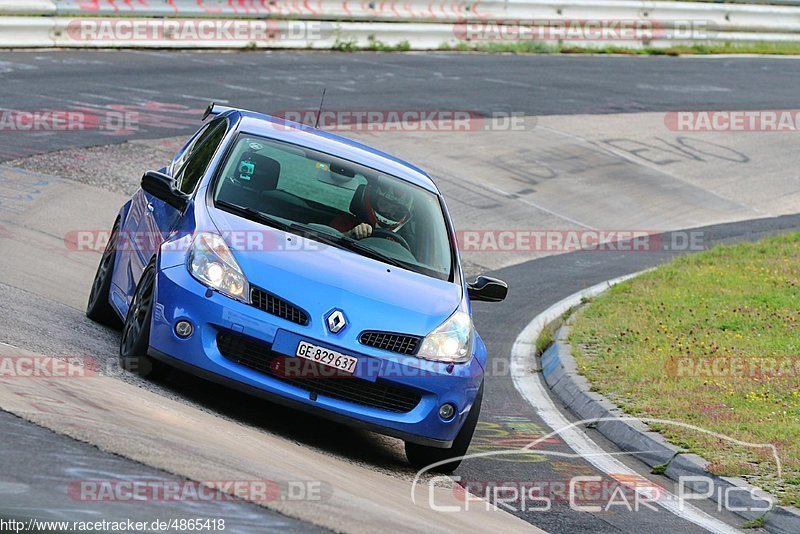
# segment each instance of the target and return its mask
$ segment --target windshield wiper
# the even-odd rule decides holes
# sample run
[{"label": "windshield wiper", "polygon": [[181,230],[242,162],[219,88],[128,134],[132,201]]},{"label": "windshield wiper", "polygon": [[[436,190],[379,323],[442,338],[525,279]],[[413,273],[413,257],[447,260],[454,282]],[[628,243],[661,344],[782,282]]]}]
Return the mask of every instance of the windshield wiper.
[{"label": "windshield wiper", "polygon": [[315,230],[302,223],[296,222],[284,222],[276,217],[249,207],[246,207],[221,200],[217,200],[216,205],[253,221],[260,222],[287,232],[291,232],[304,237],[311,234],[320,241],[324,242],[333,246],[339,246],[341,245],[336,237]]},{"label": "windshield wiper", "polygon": [[221,200],[216,200],[214,205],[224,208],[251,220],[269,225],[284,231],[290,231],[305,237],[309,234],[315,239],[329,245],[359,253],[364,256],[398,267],[407,269],[411,267],[402,262],[360,243],[356,240],[345,235],[339,237],[316,230],[302,223],[295,222],[287,223],[260,211]]}]

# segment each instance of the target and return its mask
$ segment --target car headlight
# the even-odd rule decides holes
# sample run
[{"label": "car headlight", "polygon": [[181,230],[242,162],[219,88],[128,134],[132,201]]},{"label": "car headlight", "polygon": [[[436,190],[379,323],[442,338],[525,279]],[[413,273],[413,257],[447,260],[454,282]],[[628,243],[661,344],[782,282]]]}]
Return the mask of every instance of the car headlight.
[{"label": "car headlight", "polygon": [[451,316],[424,339],[416,356],[422,358],[440,361],[457,363],[466,361],[470,359],[473,327],[470,315],[462,311],[456,311]]},{"label": "car headlight", "polygon": [[203,284],[230,297],[247,302],[249,298],[249,284],[247,280],[229,248],[221,236],[213,233],[200,233],[194,238],[188,257],[187,266],[190,273]]}]

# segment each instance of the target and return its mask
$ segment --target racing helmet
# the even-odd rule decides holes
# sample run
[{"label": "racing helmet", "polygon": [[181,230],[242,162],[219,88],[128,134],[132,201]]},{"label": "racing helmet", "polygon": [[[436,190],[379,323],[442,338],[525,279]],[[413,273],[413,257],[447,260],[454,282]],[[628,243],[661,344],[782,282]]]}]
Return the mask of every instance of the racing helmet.
[{"label": "racing helmet", "polygon": [[364,199],[364,206],[367,217],[373,225],[393,232],[397,231],[408,222],[412,215],[413,201],[412,191],[385,178],[379,178],[369,182],[366,188]]}]

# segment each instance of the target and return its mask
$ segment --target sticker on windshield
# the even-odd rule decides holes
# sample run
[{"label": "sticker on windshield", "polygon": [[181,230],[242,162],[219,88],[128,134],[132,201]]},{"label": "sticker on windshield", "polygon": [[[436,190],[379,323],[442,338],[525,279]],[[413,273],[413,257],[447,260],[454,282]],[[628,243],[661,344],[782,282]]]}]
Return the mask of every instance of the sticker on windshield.
[{"label": "sticker on windshield", "polygon": [[245,181],[249,181],[252,177],[255,172],[255,163],[248,161],[243,161],[240,163],[239,174],[239,179]]},{"label": "sticker on windshield", "polygon": [[259,151],[263,149],[263,145],[260,144],[255,142],[251,142],[249,145],[250,148],[255,151]]},{"label": "sticker on windshield", "polygon": [[316,169],[320,169],[323,171],[328,171],[329,169],[329,165],[324,163],[318,162],[316,164]]}]

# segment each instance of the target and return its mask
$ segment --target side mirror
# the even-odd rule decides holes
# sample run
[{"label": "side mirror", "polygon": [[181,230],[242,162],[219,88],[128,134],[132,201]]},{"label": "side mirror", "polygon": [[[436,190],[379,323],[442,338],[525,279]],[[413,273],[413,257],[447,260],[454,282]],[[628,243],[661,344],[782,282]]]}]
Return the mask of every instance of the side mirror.
[{"label": "side mirror", "polygon": [[187,205],[190,197],[177,190],[174,185],[174,179],[166,174],[156,171],[146,171],[142,177],[141,186],[143,190],[161,200],[180,211],[183,211]]},{"label": "side mirror", "polygon": [[478,276],[474,282],[468,284],[468,294],[471,300],[477,301],[496,302],[501,302],[506,298],[508,290],[508,285],[501,280],[494,278],[483,276]]}]

